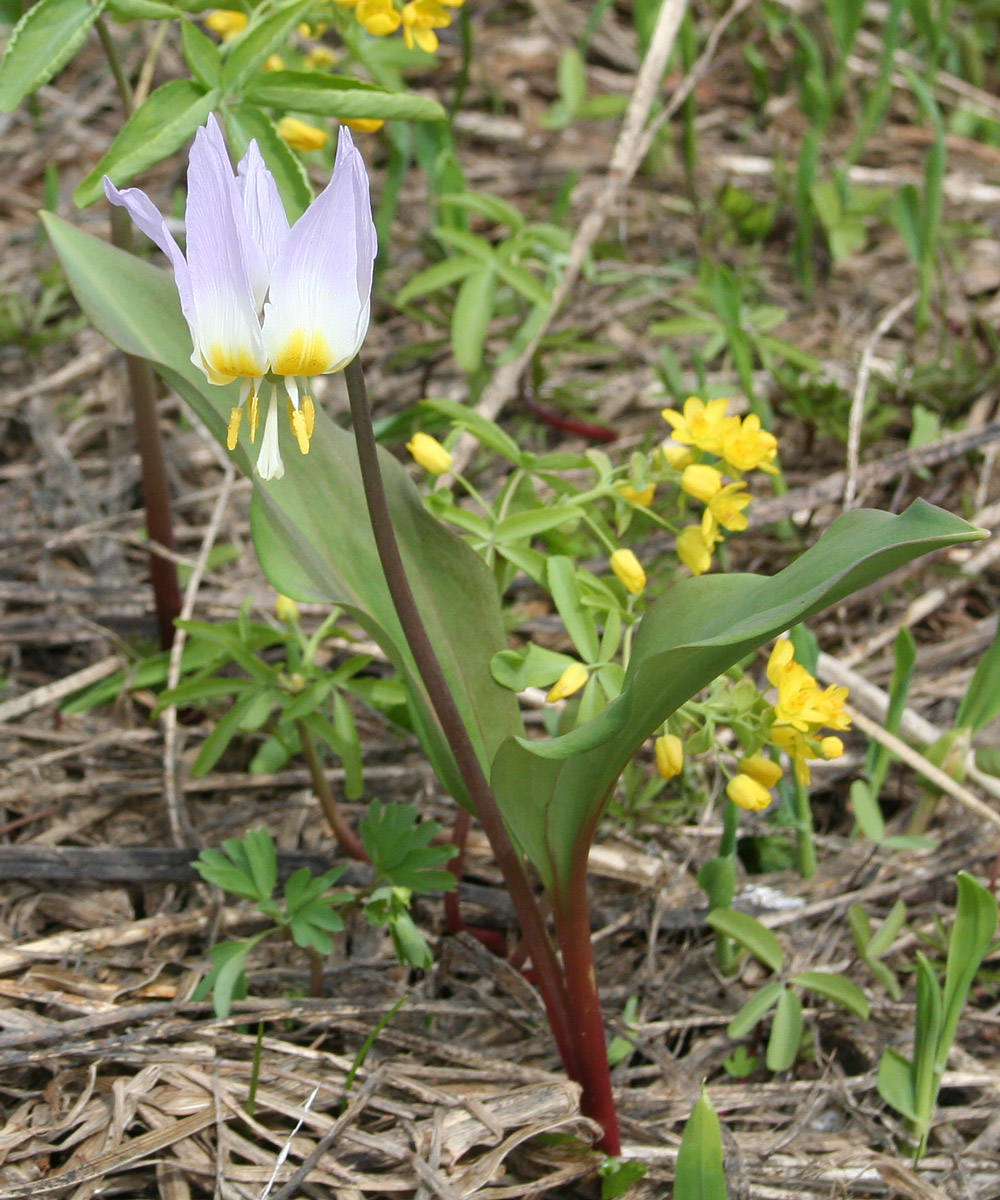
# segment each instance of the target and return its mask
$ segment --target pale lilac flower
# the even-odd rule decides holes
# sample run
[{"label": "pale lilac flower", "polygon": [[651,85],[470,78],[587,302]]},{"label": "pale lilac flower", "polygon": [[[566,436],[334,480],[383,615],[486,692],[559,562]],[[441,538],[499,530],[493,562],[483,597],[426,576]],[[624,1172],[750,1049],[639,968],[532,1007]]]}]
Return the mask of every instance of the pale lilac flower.
[{"label": "pale lilac flower", "polygon": [[104,190],[111,203],[125,207],[137,225],[169,258],[194,347],[191,359],[214,385],[242,380],[239,403],[231,412],[227,440],[230,451],[236,447],[244,404],[248,407],[251,442],[256,442],[262,400],[267,404],[257,470],[262,479],[280,478],[284,470],[279,443],[278,407],[287,395],[291,428],[302,453],[308,452],[315,416],[308,379],[343,369],[358,353],[368,327],[376,240],[365,165],[347,130],[341,127],[333,175],[327,187],[290,229],[274,180],[253,140],[234,174],[220,127],[212,115],[197,133],[189,157],[185,256],[152,202],[138,189],[119,190],[105,176]]}]

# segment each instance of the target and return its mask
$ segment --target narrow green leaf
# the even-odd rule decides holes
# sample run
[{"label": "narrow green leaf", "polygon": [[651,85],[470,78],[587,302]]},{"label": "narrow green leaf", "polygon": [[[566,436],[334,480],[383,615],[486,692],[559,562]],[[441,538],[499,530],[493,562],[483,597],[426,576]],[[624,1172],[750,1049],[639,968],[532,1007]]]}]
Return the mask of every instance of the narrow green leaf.
[{"label": "narrow green leaf", "polygon": [[40,0],[27,9],[10,34],[0,66],[0,111],[9,112],[17,108],[23,99],[49,80],[70,60],[85,40],[88,32],[103,10],[105,0]]},{"label": "narrow green leaf", "polygon": [[936,1061],[938,1070],[944,1070],[960,1016],[973,981],[998,926],[998,905],[995,896],[969,873],[962,871],[957,875],[958,899],[956,915],[949,942],[942,1007],[942,1021],[937,1047]]},{"label": "narrow green leaf", "polygon": [[288,36],[309,8],[311,0],[297,0],[297,2],[282,5],[278,10],[260,20],[254,17],[245,31],[227,44],[228,52],[222,71],[222,86],[228,97],[234,95],[264,63],[271,54],[283,46]]},{"label": "narrow green leaf", "polygon": [[777,1071],[789,1070],[794,1063],[801,1043],[803,1023],[801,1002],[797,994],[790,989],[785,989],[779,998],[772,1024],[766,1055],[766,1065],[770,1071]]},{"label": "narrow green leaf", "polygon": [[[120,21],[128,21],[142,19],[174,19],[179,15],[178,9],[160,0],[108,0],[107,11]],[[185,4],[185,11],[194,11],[189,5]]]},{"label": "narrow green leaf", "polygon": [[760,989],[747,1001],[732,1020],[727,1028],[727,1037],[737,1040],[747,1035],[776,1003],[784,990],[784,985],[779,981],[773,981]]},{"label": "narrow green leaf", "polygon": [[314,72],[284,70],[259,74],[248,80],[243,93],[245,99],[259,105],[284,111],[304,112],[334,118],[364,118],[390,120],[435,121],[444,120],[447,114],[441,104],[431,97],[404,91],[394,92],[350,77]]},{"label": "narrow green leaf", "polygon": [[914,1038],[913,1085],[920,1134],[926,1131],[932,1117],[940,1082],[940,1070],[936,1063],[938,1049],[945,1040],[941,1037],[943,1012],[941,990],[932,965],[919,950],[916,955],[917,965],[917,1000]]},{"label": "narrow green leaf", "polygon": [[783,963],[783,952],[780,944],[774,933],[749,914],[733,909],[717,909],[709,912],[706,919],[708,924],[714,929],[731,937],[774,972],[780,971]]},{"label": "narrow green leaf", "polygon": [[570,656],[549,650],[531,642],[526,650],[516,650],[502,651],[493,657],[491,668],[494,679],[502,686],[519,693],[529,687],[550,687],[574,661]]},{"label": "narrow green leaf", "polygon": [[685,1126],[676,1166],[674,1200],[726,1200],[727,1193],[720,1123],[704,1086],[701,1095]]},{"label": "narrow green leaf", "polygon": [[525,222],[524,217],[518,208],[496,196],[486,193],[471,191],[446,193],[438,196],[437,201],[439,205],[455,207],[481,215],[516,232],[523,229]]},{"label": "narrow green leaf", "polygon": [[238,734],[244,717],[258,699],[253,693],[242,697],[234,703],[233,707],[219,720],[207,737],[191,769],[191,773],[196,779],[207,774],[218,761],[234,737]]},{"label": "narrow green leaf", "polygon": [[990,645],[980,660],[958,709],[954,723],[956,727],[969,727],[975,735],[1000,715],[1000,622]]},{"label": "narrow green leaf", "polygon": [[582,659],[588,663],[596,662],[599,654],[598,634],[592,613],[583,607],[574,563],[570,558],[555,554],[548,561],[548,581],[553,600],[569,635]]},{"label": "narrow green leaf", "polygon": [[855,780],[850,786],[850,804],[856,823],[862,834],[875,842],[880,842],[885,834],[885,824],[881,809],[868,783],[863,780]]},{"label": "narrow green leaf", "polygon": [[180,21],[183,53],[188,66],[196,80],[208,89],[217,87],[220,81],[222,64],[221,56],[217,44],[189,20],[183,17]]},{"label": "narrow green leaf", "polygon": [[815,992],[838,1004],[863,1020],[868,1020],[870,1009],[869,1003],[863,991],[852,982],[840,975],[819,971],[806,971],[793,976],[792,983]]},{"label": "narrow green leaf", "polygon": [[413,276],[396,295],[395,302],[398,306],[403,306],[422,296],[443,290],[460,281],[478,266],[477,261],[466,256],[448,257]]},{"label": "narrow green leaf", "polygon": [[219,97],[218,91],[209,91],[193,80],[182,79],[168,82],[153,92],[142,106],[134,112],[119,132],[108,151],[75,190],[74,201],[81,208],[94,202],[102,193],[102,179],[107,174],[118,187],[131,181],[135,175],[173,153],[189,140],[217,105]]},{"label": "narrow green leaf", "polygon": [[848,922],[859,956],[866,958],[870,953],[869,948],[871,936],[871,925],[867,912],[861,904],[852,904],[848,910]]},{"label": "narrow green leaf", "polygon": [[515,440],[495,423],[468,406],[443,398],[430,398],[421,402],[422,406],[446,415],[459,427],[471,433],[485,446],[515,464],[520,464],[522,457],[521,448]]},{"label": "narrow green leaf", "polygon": [[918,1118],[913,1076],[913,1067],[911,1061],[891,1047],[887,1047],[883,1052],[878,1071],[877,1088],[880,1095],[885,1102],[910,1121],[916,1122]]},{"label": "narrow green leaf", "polygon": [[512,514],[499,523],[494,533],[495,540],[499,543],[513,542],[536,536],[570,522],[579,520],[583,514],[583,510],[571,504],[557,505],[544,509],[536,509]]},{"label": "narrow green leaf", "polygon": [[868,956],[879,958],[887,952],[896,938],[903,925],[906,915],[906,906],[904,900],[898,899],[880,926],[871,937],[867,949]]},{"label": "narrow green leaf", "polygon": [[268,899],[275,889],[277,879],[277,858],[275,844],[268,830],[263,827],[248,831],[243,840],[246,849],[247,859],[256,885],[261,896]]},{"label": "narrow green leaf", "polygon": [[452,315],[451,338],[452,350],[458,367],[468,374],[474,373],[481,365],[490,321],[493,311],[495,283],[495,273],[492,267],[482,267],[466,276],[459,290]]}]

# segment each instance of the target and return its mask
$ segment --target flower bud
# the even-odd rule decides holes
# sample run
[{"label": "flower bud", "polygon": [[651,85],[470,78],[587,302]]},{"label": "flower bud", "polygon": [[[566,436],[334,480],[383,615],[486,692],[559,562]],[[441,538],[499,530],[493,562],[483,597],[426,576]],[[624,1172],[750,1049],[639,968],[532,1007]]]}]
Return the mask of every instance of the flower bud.
[{"label": "flower bud", "polygon": [[751,811],[760,811],[768,807],[772,800],[772,796],[766,787],[748,774],[740,773],[730,780],[726,788],[726,794],[738,807]]},{"label": "flower bud", "polygon": [[281,118],[277,123],[277,129],[280,136],[291,148],[301,152],[306,152],[321,149],[326,143],[329,137],[328,131],[318,128],[296,118],[287,116]]},{"label": "flower bud", "polygon": [[634,553],[630,549],[622,548],[613,552],[609,561],[612,571],[630,594],[637,595],[643,591],[647,582],[645,571]]},{"label": "flower bud", "polygon": [[209,12],[205,19],[206,26],[221,37],[226,42],[240,33],[247,27],[249,16],[243,11],[222,9]]},{"label": "flower bud", "polygon": [[719,470],[705,464],[693,464],[684,468],[681,479],[681,489],[693,497],[707,503],[722,489],[722,476]]},{"label": "flower bud", "polygon": [[655,484],[651,484],[641,490],[629,485],[623,485],[618,489],[620,494],[630,503],[639,507],[649,507],[654,497],[656,489]]},{"label": "flower bud", "polygon": [[582,663],[574,662],[567,667],[548,693],[546,699],[551,703],[564,699],[574,694],[584,686],[589,678],[589,671]]},{"label": "flower bud", "polygon": [[430,473],[436,476],[448,472],[452,465],[452,455],[439,441],[430,435],[422,432],[417,432],[406,445],[407,449],[418,464]]},{"label": "flower bud", "polygon": [[375,132],[382,128],[385,123],[385,119],[375,118],[344,118],[341,122],[356,132],[369,133]]},{"label": "flower bud", "polygon": [[300,617],[300,611],[298,606],[294,600],[278,592],[275,599],[275,611],[277,618],[283,622],[291,624],[298,621]]},{"label": "flower bud", "polygon": [[761,754],[756,754],[740,760],[738,766],[741,773],[748,776],[766,788],[773,788],[778,782],[782,775],[782,770],[779,764]]},{"label": "flower bud", "polygon": [[820,749],[824,758],[828,760],[834,759],[840,757],[844,752],[844,743],[839,737],[833,736],[826,736],[820,740]]},{"label": "flower bud", "polygon": [[692,454],[690,448],[676,443],[670,440],[665,440],[660,447],[660,452],[667,466],[676,470],[683,470],[692,460]]},{"label": "flower bud", "polygon": [[707,542],[700,525],[691,525],[684,528],[678,536],[676,544],[677,553],[682,563],[695,575],[701,575],[708,571],[711,565],[712,553],[712,546]]},{"label": "flower bud", "polygon": [[280,54],[275,53],[269,56],[264,63],[264,69],[271,71],[279,71],[284,69],[285,65],[284,60]]},{"label": "flower bud", "polygon": [[654,749],[658,774],[665,780],[672,779],[682,772],[684,761],[684,749],[682,741],[676,734],[666,734],[655,738]]}]

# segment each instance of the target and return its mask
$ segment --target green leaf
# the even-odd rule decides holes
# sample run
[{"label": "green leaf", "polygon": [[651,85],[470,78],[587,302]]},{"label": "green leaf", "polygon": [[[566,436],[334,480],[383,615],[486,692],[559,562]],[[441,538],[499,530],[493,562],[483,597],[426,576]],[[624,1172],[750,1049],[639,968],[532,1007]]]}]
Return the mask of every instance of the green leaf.
[{"label": "green leaf", "polygon": [[703,1084],[701,1095],[686,1123],[676,1165],[674,1200],[726,1200],[728,1194],[725,1175],[720,1122]]},{"label": "green leaf", "polygon": [[790,989],[784,989],[778,1001],[768,1043],[765,1062],[768,1069],[775,1072],[787,1070],[794,1064],[801,1043],[803,1023],[801,1002],[797,994]]},{"label": "green leaf", "polygon": [[561,526],[571,521],[578,521],[583,515],[583,510],[577,506],[566,504],[514,513],[499,523],[493,536],[498,543],[514,542],[533,537]]},{"label": "green leaf", "polygon": [[792,983],[815,992],[838,1004],[863,1020],[868,1020],[870,1010],[869,1003],[863,991],[852,982],[840,975],[819,971],[806,971],[792,977]]},{"label": "green leaf", "polygon": [[978,663],[966,692],[960,703],[954,722],[956,727],[969,727],[975,735],[1000,715],[1000,623],[989,647]]},{"label": "green leaf", "polygon": [[877,1089],[883,1100],[898,1112],[915,1123],[918,1119],[913,1077],[913,1069],[911,1061],[891,1047],[887,1047],[883,1052],[879,1067],[877,1082]]},{"label": "green leaf", "polygon": [[294,222],[305,210],[313,199],[313,193],[304,167],[300,159],[280,136],[274,123],[262,110],[252,104],[247,103],[226,109],[224,120],[229,141],[237,158],[242,157],[252,139],[256,140],[266,164],[273,175],[290,222]]},{"label": "green leaf", "polygon": [[583,607],[575,566],[572,560],[565,556],[555,555],[548,559],[547,576],[551,595],[569,636],[584,662],[595,663],[599,656],[598,634],[592,613]]},{"label": "green leaf", "polygon": [[516,206],[496,196],[486,193],[470,191],[441,194],[437,198],[437,204],[444,206],[451,206],[476,213],[500,225],[505,226],[516,232],[524,228],[524,217]]},{"label": "green leaf", "polygon": [[727,1028],[727,1036],[734,1040],[744,1037],[751,1031],[774,1005],[785,989],[781,981],[773,981],[763,987],[750,998],[733,1018]]},{"label": "green leaf", "polygon": [[607,1158],[598,1169],[598,1174],[601,1180],[601,1200],[615,1200],[626,1193],[633,1185],[644,1177],[648,1170],[648,1164],[636,1159]]},{"label": "green leaf", "polygon": [[736,876],[735,856],[731,854],[723,854],[705,862],[698,872],[697,881],[708,897],[710,909],[728,909],[735,894]]},{"label": "green leaf", "polygon": [[998,906],[995,895],[964,870],[957,874],[958,898],[957,911],[949,942],[942,1007],[942,1020],[936,1057],[938,1071],[944,1070],[960,1016],[973,981],[998,926]]},{"label": "green leaf", "polygon": [[0,66],[0,111],[9,112],[17,108],[23,99],[53,77],[73,56],[83,43],[89,30],[104,9],[104,0],[40,0],[27,10],[12,30]]},{"label": "green leaf", "polygon": [[575,660],[570,656],[544,648],[531,642],[526,649],[503,651],[494,656],[491,665],[493,677],[502,686],[519,693],[530,687],[550,687]]},{"label": "green leaf", "polygon": [[914,1038],[913,1082],[920,1133],[925,1132],[932,1116],[940,1081],[940,1070],[936,1064],[936,1054],[943,1041],[941,1037],[943,1012],[941,990],[932,965],[919,950],[916,955],[917,965],[917,999]]},{"label": "green leaf", "polygon": [[465,256],[447,258],[420,272],[411,278],[396,295],[395,303],[401,307],[422,296],[447,288],[463,279],[478,266],[477,261]]},{"label": "green leaf", "polygon": [[347,118],[395,119],[419,121],[437,121],[446,119],[446,111],[439,102],[431,97],[408,92],[394,92],[350,77],[314,72],[283,70],[258,74],[248,81],[243,94],[245,99],[256,104],[285,111],[302,112],[342,119]]},{"label": "green leaf", "polygon": [[[174,19],[179,15],[178,9],[160,0],[108,0],[107,11],[120,21],[127,21],[141,19]],[[186,11],[195,11],[189,7],[185,4]]]},{"label": "green leaf", "polygon": [[875,842],[881,842],[885,834],[885,824],[881,809],[869,784],[863,780],[855,780],[850,786],[850,805],[858,828],[862,834]]},{"label": "green leaf", "polygon": [[247,993],[245,973],[246,961],[252,948],[272,931],[267,931],[244,941],[232,941],[220,943],[210,949],[215,966],[200,986],[196,995],[205,995],[210,989],[213,997],[213,1007],[217,1017],[224,1018],[230,1014],[233,999],[243,999]]},{"label": "green leaf", "polygon": [[251,875],[236,864],[221,851],[213,848],[208,848],[203,850],[192,866],[204,880],[231,893],[248,899],[257,900],[261,898],[256,884]]},{"label": "green leaf", "polygon": [[196,80],[206,88],[216,88],[220,83],[222,64],[221,56],[217,44],[187,19],[181,18],[182,47],[186,62]]},{"label": "green leaf", "polygon": [[871,937],[867,945],[867,955],[874,958],[880,957],[888,951],[903,925],[906,915],[906,906],[904,901],[901,899],[896,901],[892,908],[878,929]]},{"label": "green leaf", "polygon": [[978,540],[983,534],[969,524],[919,500],[901,515],[861,510],[839,517],[817,543],[776,576],[708,575],[682,581],[651,605],[637,629],[622,695],[591,722],[557,738],[535,741],[513,738],[501,747],[493,764],[492,783],[507,821],[551,892],[559,893],[569,881],[578,838],[589,836],[622,770],[641,744],[685,701],[771,638],[921,554],[963,542]]},{"label": "green leaf", "polygon": [[246,30],[227,44],[228,53],[222,70],[222,86],[227,95],[233,95],[264,63],[271,54],[283,46],[288,36],[309,8],[311,0],[299,0],[290,4],[284,4],[277,11],[259,21],[254,16]]},{"label": "green leaf", "polygon": [[261,896],[267,898],[271,896],[275,888],[277,880],[277,858],[275,844],[268,830],[264,828],[247,831],[243,841],[252,876]]},{"label": "green leaf", "polygon": [[496,274],[492,266],[482,266],[467,275],[459,289],[452,315],[451,332],[452,351],[459,368],[468,374],[474,373],[481,366],[489,324],[493,311]]},{"label": "green leaf", "polygon": [[706,919],[712,928],[731,937],[774,972],[780,971],[783,963],[783,952],[780,944],[774,933],[749,914],[733,909],[716,909],[709,912]]},{"label": "green leaf", "polygon": [[218,722],[206,738],[198,755],[191,767],[191,773],[196,778],[200,778],[211,770],[241,729],[243,720],[257,701],[257,695],[252,693],[240,698]]},{"label": "green leaf", "polygon": [[496,424],[472,408],[454,401],[441,398],[430,398],[421,402],[421,406],[449,417],[456,425],[472,434],[485,446],[515,464],[519,464],[522,459],[522,452],[519,444]]},{"label": "green leaf", "polygon": [[208,91],[194,80],[181,79],[168,82],[152,93],[141,107],[135,111],[118,133],[107,152],[76,189],[74,200],[79,207],[86,207],[102,195],[102,179],[107,174],[118,187],[131,181],[135,175],[173,153],[192,137],[218,104],[219,94],[216,90]]}]

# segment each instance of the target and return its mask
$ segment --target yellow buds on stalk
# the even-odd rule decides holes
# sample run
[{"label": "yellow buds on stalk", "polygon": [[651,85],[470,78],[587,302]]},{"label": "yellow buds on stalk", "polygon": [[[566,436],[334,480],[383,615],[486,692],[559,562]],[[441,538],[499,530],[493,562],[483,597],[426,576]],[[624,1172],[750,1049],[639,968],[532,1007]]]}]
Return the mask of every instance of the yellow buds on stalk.
[{"label": "yellow buds on stalk", "polygon": [[403,19],[391,0],[358,0],[355,10],[356,18],[368,32],[376,36],[386,36],[393,33],[399,28]]},{"label": "yellow buds on stalk", "polygon": [[436,476],[446,473],[451,469],[453,460],[449,451],[436,439],[430,435],[422,432],[416,432],[410,442],[406,443],[406,448],[418,464],[430,473]]},{"label": "yellow buds on stalk", "polygon": [[300,617],[300,611],[298,606],[294,600],[278,592],[275,599],[275,613],[278,619],[286,623],[291,624],[297,622]]},{"label": "yellow buds on stalk", "polygon": [[695,498],[707,503],[722,489],[722,475],[719,470],[711,466],[703,464],[693,464],[686,467],[683,471],[681,479],[681,487],[683,491]]},{"label": "yellow buds on stalk", "polygon": [[277,129],[280,136],[291,148],[301,152],[307,152],[322,149],[330,137],[328,131],[318,128],[296,118],[285,115],[277,123]]},{"label": "yellow buds on stalk", "polygon": [[682,740],[675,734],[664,734],[655,739],[654,748],[657,770],[660,776],[665,780],[670,780],[681,773],[684,763],[684,750]]},{"label": "yellow buds on stalk", "polygon": [[227,41],[235,37],[247,27],[248,21],[248,15],[241,10],[211,10],[205,17],[205,23],[208,28],[219,35],[223,41]]},{"label": "yellow buds on stalk", "polygon": [[623,485],[618,489],[623,498],[630,503],[639,507],[647,507],[651,504],[655,494],[656,488],[655,484],[651,484],[641,490],[628,485]]},{"label": "yellow buds on stalk", "polygon": [[794,659],[794,647],[789,639],[779,639],[772,650],[767,667],[767,678],[778,694],[774,707],[775,719],[770,734],[772,744],[786,750],[792,758],[796,779],[805,786],[811,777],[807,759],[814,758],[832,759],[840,756],[844,749],[842,740],[835,736],[816,737],[823,726],[838,730],[850,729],[850,718],[844,709],[849,689],[832,685],[821,690],[814,677]]},{"label": "yellow buds on stalk", "polygon": [[645,571],[634,553],[629,549],[623,548],[615,551],[610,557],[609,563],[613,572],[629,593],[633,595],[638,595],[645,589],[647,581]]},{"label": "yellow buds on stalk", "polygon": [[838,758],[844,753],[844,742],[838,737],[831,735],[825,737],[820,740],[820,749],[824,758],[827,760]]},{"label": "yellow buds on stalk", "polygon": [[726,786],[726,794],[737,806],[750,811],[760,811],[768,807],[772,800],[772,796],[766,787],[748,774],[740,773],[733,777]]},{"label": "yellow buds on stalk", "polygon": [[546,699],[550,704],[565,699],[579,691],[586,683],[589,678],[589,671],[582,663],[574,662],[567,667],[548,693]]},{"label": "yellow buds on stalk", "polygon": [[769,789],[775,787],[782,775],[782,770],[779,764],[759,753],[740,760],[738,764],[739,771]]}]

